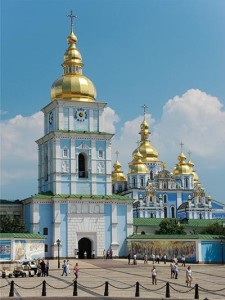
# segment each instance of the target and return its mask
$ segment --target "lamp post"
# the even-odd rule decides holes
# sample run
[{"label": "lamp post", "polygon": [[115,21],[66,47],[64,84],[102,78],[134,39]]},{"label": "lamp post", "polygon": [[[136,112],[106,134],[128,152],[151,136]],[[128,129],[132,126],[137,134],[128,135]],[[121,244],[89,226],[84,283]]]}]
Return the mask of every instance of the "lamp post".
[{"label": "lamp post", "polygon": [[220,243],[221,247],[221,264],[224,264],[224,260],[223,251],[223,242],[221,239]]},{"label": "lamp post", "polygon": [[58,270],[60,267],[60,249],[61,241],[58,239],[56,242],[56,243],[58,247]]}]

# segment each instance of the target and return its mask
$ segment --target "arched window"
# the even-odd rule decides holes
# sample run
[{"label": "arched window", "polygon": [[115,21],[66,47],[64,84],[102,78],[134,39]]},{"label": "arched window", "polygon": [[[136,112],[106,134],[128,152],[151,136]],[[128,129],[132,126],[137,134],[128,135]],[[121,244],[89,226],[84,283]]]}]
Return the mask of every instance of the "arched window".
[{"label": "arched window", "polygon": [[152,196],[150,196],[150,202],[152,202]]},{"label": "arched window", "polygon": [[63,157],[68,157],[68,149],[69,148],[65,147],[63,149]]},{"label": "arched window", "polygon": [[88,178],[88,162],[87,155],[84,153],[80,153],[78,157],[78,168],[79,178]]},{"label": "arched window", "polygon": [[141,187],[145,186],[144,185],[144,179],[145,178],[141,177]]},{"label": "arched window", "polygon": [[154,214],[152,212],[150,216],[152,218],[154,218]]},{"label": "arched window", "polygon": [[185,188],[188,188],[189,184],[189,181],[187,177],[185,179]]},{"label": "arched window", "polygon": [[154,179],[153,176],[153,171],[151,169],[150,174],[150,179],[153,180]]},{"label": "arched window", "polygon": [[171,206],[171,217],[174,218],[175,218],[175,210],[174,206]]},{"label": "arched window", "polygon": [[167,218],[167,207],[164,207],[164,218]]},{"label": "arched window", "polygon": [[167,203],[167,195],[165,193],[163,196],[163,202],[166,203]]},{"label": "arched window", "polygon": [[133,178],[133,186],[135,189],[136,185],[136,180],[134,176]]},{"label": "arched window", "polygon": [[103,158],[103,150],[100,148],[98,151],[98,158]]}]

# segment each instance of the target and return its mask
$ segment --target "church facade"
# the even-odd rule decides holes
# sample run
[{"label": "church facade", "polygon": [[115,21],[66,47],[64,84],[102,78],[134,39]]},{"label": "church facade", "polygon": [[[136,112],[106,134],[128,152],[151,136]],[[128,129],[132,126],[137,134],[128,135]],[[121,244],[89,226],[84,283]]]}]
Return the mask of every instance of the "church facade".
[{"label": "church facade", "polygon": [[145,113],[147,107],[144,104],[144,119],[140,126],[140,133],[141,138],[138,147],[133,151],[132,155],[133,159],[129,164],[129,170],[127,176],[127,181],[118,161],[114,164],[114,169],[113,174],[121,174],[113,177],[113,191],[123,195],[129,196],[135,200],[133,204],[133,218],[164,218],[197,219],[225,219],[225,205],[214,199],[210,195],[206,195],[205,191],[194,168],[194,164],[190,158],[190,151],[188,161],[183,151],[183,143],[181,143],[181,150],[178,156],[178,160],[174,168],[170,171],[166,169],[166,164],[159,160],[158,152],[151,144],[149,126],[146,120]]},{"label": "church facade", "polygon": [[56,240],[60,241],[60,254],[64,257],[72,257],[76,256],[83,258],[86,251],[87,257],[91,257],[92,253],[98,256],[102,255],[103,250],[112,250],[115,256],[126,256],[126,237],[133,232],[133,223],[132,204],[133,200],[127,197],[118,195],[112,195],[111,154],[111,139],[113,135],[104,131],[103,110],[107,103],[96,101],[96,89],[91,80],[84,76],[82,70],[83,66],[81,54],[76,46],[77,38],[73,31],[73,16],[71,11],[71,31],[67,39],[68,46],[64,55],[64,60],[62,64],[63,75],[54,82],[51,88],[51,102],[42,109],[44,116],[44,135],[36,141],[38,148],[38,194],[23,201],[26,228],[29,232],[44,234],[46,238],[45,251],[46,257],[57,257],[58,246]]}]

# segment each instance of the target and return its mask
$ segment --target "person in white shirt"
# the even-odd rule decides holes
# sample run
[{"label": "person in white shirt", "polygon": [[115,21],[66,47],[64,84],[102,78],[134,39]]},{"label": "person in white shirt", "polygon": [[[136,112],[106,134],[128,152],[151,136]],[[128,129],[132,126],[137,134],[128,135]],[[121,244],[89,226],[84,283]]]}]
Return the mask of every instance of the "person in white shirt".
[{"label": "person in white shirt", "polygon": [[192,273],[191,268],[189,265],[186,271],[186,279],[187,287],[191,287],[192,277]]},{"label": "person in white shirt", "polygon": [[157,285],[157,272],[155,266],[153,266],[152,273],[152,284],[155,285],[153,284]]}]

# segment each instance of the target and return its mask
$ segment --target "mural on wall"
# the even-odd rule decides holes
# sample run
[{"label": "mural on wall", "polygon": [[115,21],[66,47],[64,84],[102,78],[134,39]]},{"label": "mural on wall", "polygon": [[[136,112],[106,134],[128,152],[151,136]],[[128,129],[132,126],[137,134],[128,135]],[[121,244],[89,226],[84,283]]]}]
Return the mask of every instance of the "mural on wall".
[{"label": "mural on wall", "polygon": [[27,241],[25,240],[19,240],[15,241],[15,260],[26,260],[42,258],[44,257],[44,241],[38,240]]},{"label": "mural on wall", "polygon": [[9,240],[5,240],[0,241],[0,258],[3,259],[10,259],[11,257],[11,241]]},{"label": "mural on wall", "polygon": [[173,260],[174,258],[175,257],[179,259],[184,255],[185,256],[187,261],[191,262],[195,262],[196,260],[196,243],[193,241],[173,241],[169,240],[159,241],[155,240],[157,241],[131,241],[131,242],[128,246],[129,251],[133,254],[136,253],[138,258],[142,258],[146,252],[150,260],[152,254],[156,254],[155,255],[159,254],[160,258],[161,258],[166,254],[168,260]]}]

